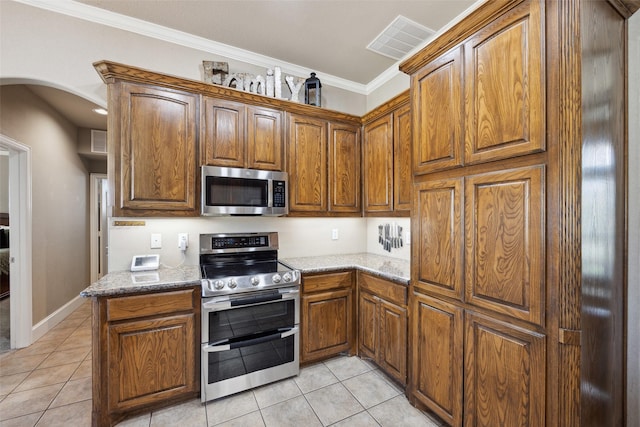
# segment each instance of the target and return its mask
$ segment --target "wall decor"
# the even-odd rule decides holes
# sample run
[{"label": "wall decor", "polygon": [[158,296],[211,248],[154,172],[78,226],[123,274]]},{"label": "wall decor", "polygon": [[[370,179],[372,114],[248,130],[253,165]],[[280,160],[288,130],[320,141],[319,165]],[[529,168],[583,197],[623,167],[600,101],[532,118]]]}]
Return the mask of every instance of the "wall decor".
[{"label": "wall decor", "polygon": [[281,67],[277,66],[266,69],[265,75],[257,75],[241,72],[229,73],[228,63],[224,62],[209,61],[203,60],[204,76],[204,82],[209,83],[216,84],[237,89],[243,91],[280,99],[287,99],[293,102],[300,102],[299,97],[300,90],[306,81],[299,77],[287,75],[284,79],[291,94],[289,98],[283,97],[282,84],[282,72]]},{"label": "wall decor", "polygon": [[225,80],[228,74],[229,70],[227,62],[223,62],[209,61],[203,60],[204,76],[204,81],[208,83],[218,84],[222,84]]}]

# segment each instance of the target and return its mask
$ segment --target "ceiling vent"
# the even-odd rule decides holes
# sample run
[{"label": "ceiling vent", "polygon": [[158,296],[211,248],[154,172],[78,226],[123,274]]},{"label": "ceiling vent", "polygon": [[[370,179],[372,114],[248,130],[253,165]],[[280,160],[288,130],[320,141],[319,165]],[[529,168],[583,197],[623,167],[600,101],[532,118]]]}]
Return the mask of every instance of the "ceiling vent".
[{"label": "ceiling vent", "polygon": [[107,154],[107,132],[100,130],[91,130],[91,153]]},{"label": "ceiling vent", "polygon": [[418,46],[422,44],[428,39],[436,33],[434,31],[415,22],[399,14],[367,47],[367,49],[396,60],[399,60]]}]

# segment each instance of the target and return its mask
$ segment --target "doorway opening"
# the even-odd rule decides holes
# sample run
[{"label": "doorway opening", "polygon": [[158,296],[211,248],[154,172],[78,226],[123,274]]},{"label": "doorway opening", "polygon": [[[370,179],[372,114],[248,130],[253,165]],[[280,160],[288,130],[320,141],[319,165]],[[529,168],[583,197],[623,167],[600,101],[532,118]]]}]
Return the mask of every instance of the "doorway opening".
[{"label": "doorway opening", "polygon": [[8,198],[5,232],[8,236],[8,249],[6,259],[8,277],[9,293],[5,298],[9,300],[8,349],[25,347],[31,344],[32,336],[32,243],[31,178],[31,148],[4,135],[0,134],[0,150],[5,151],[8,158],[8,170],[6,181],[1,184],[7,186]]}]

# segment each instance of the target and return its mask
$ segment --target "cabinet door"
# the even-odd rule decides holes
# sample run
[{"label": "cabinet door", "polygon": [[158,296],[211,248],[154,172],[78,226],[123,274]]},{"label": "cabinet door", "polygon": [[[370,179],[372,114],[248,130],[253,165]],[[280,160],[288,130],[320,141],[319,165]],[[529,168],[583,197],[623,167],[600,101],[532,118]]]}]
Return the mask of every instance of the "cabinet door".
[{"label": "cabinet door", "polygon": [[393,115],[389,114],[365,126],[364,131],[363,163],[364,167],[364,211],[369,212],[393,212]]},{"label": "cabinet door", "polygon": [[394,304],[388,302],[379,298],[379,328],[380,344],[378,358],[380,366],[389,374],[402,384],[406,384],[407,378],[407,310]]},{"label": "cabinet door", "polygon": [[462,215],[463,179],[456,179],[428,181],[416,185],[415,193],[413,225],[416,229],[412,232],[414,249],[413,258],[413,265],[417,272],[414,276],[418,278],[414,285],[429,292],[457,299],[462,301],[464,268],[463,264],[463,244]]},{"label": "cabinet door", "polygon": [[412,126],[411,109],[409,105],[405,105],[394,112],[394,119],[393,128],[394,136],[393,140],[394,150],[394,177],[393,181],[394,207],[394,211],[409,211],[411,207],[412,186],[413,174],[411,164],[412,130]]},{"label": "cabinet door", "polygon": [[379,332],[379,320],[378,299],[370,293],[361,291],[359,295],[359,304],[358,311],[359,322],[358,326],[359,344],[359,351],[361,355],[376,360],[379,346],[378,338]]},{"label": "cabinet door", "polygon": [[475,163],[511,157],[545,150],[545,101],[543,37],[543,20],[540,11],[540,1],[534,0],[522,4],[489,25],[468,40],[464,45],[465,57],[466,122],[465,163]]},{"label": "cabinet door", "polygon": [[361,212],[361,204],[360,187],[361,183],[360,170],[361,147],[360,142],[360,131],[359,127],[334,123],[329,123],[329,212]]},{"label": "cabinet door", "polygon": [[313,360],[326,358],[344,351],[350,351],[353,341],[353,312],[352,289],[342,289],[329,292],[302,296],[302,319],[303,336],[301,361],[305,362]]},{"label": "cabinet door", "polygon": [[281,111],[251,106],[247,108],[247,166],[250,168],[281,171],[283,170],[283,143],[284,141],[282,123],[282,115]]},{"label": "cabinet door", "polygon": [[545,404],[546,372],[545,339],[543,335],[472,313],[465,312],[465,377],[464,408],[465,426],[523,426],[532,427],[545,425]]},{"label": "cabinet door", "polygon": [[156,89],[134,84],[121,84],[120,105],[121,119],[115,128],[120,128],[120,135],[113,135],[116,154],[115,168],[120,168],[114,173],[116,193],[115,215],[129,216],[138,215],[151,216],[155,214],[182,216],[197,215],[196,178],[196,164],[197,146],[196,129],[197,95],[169,90]]},{"label": "cabinet door", "polygon": [[197,392],[196,376],[197,360],[195,354],[195,343],[196,335],[194,314],[181,314],[167,317],[118,323],[109,325],[108,333],[109,347],[109,410],[124,410],[184,395],[190,392]]},{"label": "cabinet door", "polygon": [[[412,324],[411,328],[412,340],[411,360],[412,374],[409,383],[410,392],[420,401],[449,424],[453,426],[462,426],[462,402],[463,390],[462,386],[463,356],[463,312],[462,308],[444,302],[421,294],[414,294],[412,309]],[[496,423],[496,426],[505,424]]]},{"label": "cabinet door", "polygon": [[204,131],[202,137],[202,164],[231,167],[245,167],[245,106],[240,103],[205,97],[203,104],[203,127]]},{"label": "cabinet door", "polygon": [[429,64],[412,76],[413,112],[413,131],[415,136],[413,146],[413,173],[418,174],[423,174],[462,165],[463,127],[463,117],[464,105],[462,95],[462,57],[460,48],[456,48]]},{"label": "cabinet door", "polygon": [[545,301],[545,287],[544,268],[545,264],[544,185],[544,166],[532,166],[524,168],[473,175],[465,178],[465,231],[466,249],[465,262],[466,266],[465,295],[466,302],[540,325],[544,325]]},{"label": "cabinet door", "polygon": [[288,146],[289,154],[288,158],[290,211],[315,212],[327,212],[327,121],[291,114],[289,118],[289,136]]}]

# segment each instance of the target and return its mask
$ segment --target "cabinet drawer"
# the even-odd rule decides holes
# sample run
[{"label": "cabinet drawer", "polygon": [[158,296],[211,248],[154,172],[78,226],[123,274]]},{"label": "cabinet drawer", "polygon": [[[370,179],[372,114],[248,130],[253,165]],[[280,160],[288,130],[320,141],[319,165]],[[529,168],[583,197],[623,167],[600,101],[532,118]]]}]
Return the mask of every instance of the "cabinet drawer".
[{"label": "cabinet drawer", "polygon": [[406,307],[407,303],[407,287],[390,281],[366,274],[361,273],[359,276],[359,288],[368,290],[379,297],[401,306]]},{"label": "cabinet drawer", "polygon": [[107,321],[113,321],[137,318],[154,315],[158,315],[181,311],[194,310],[193,289],[184,289],[175,291],[155,293],[115,298],[112,298],[107,301]]},{"label": "cabinet drawer", "polygon": [[303,276],[303,293],[307,293],[327,290],[330,289],[351,287],[353,283],[353,272],[348,271],[344,272],[306,276],[308,275]]}]

